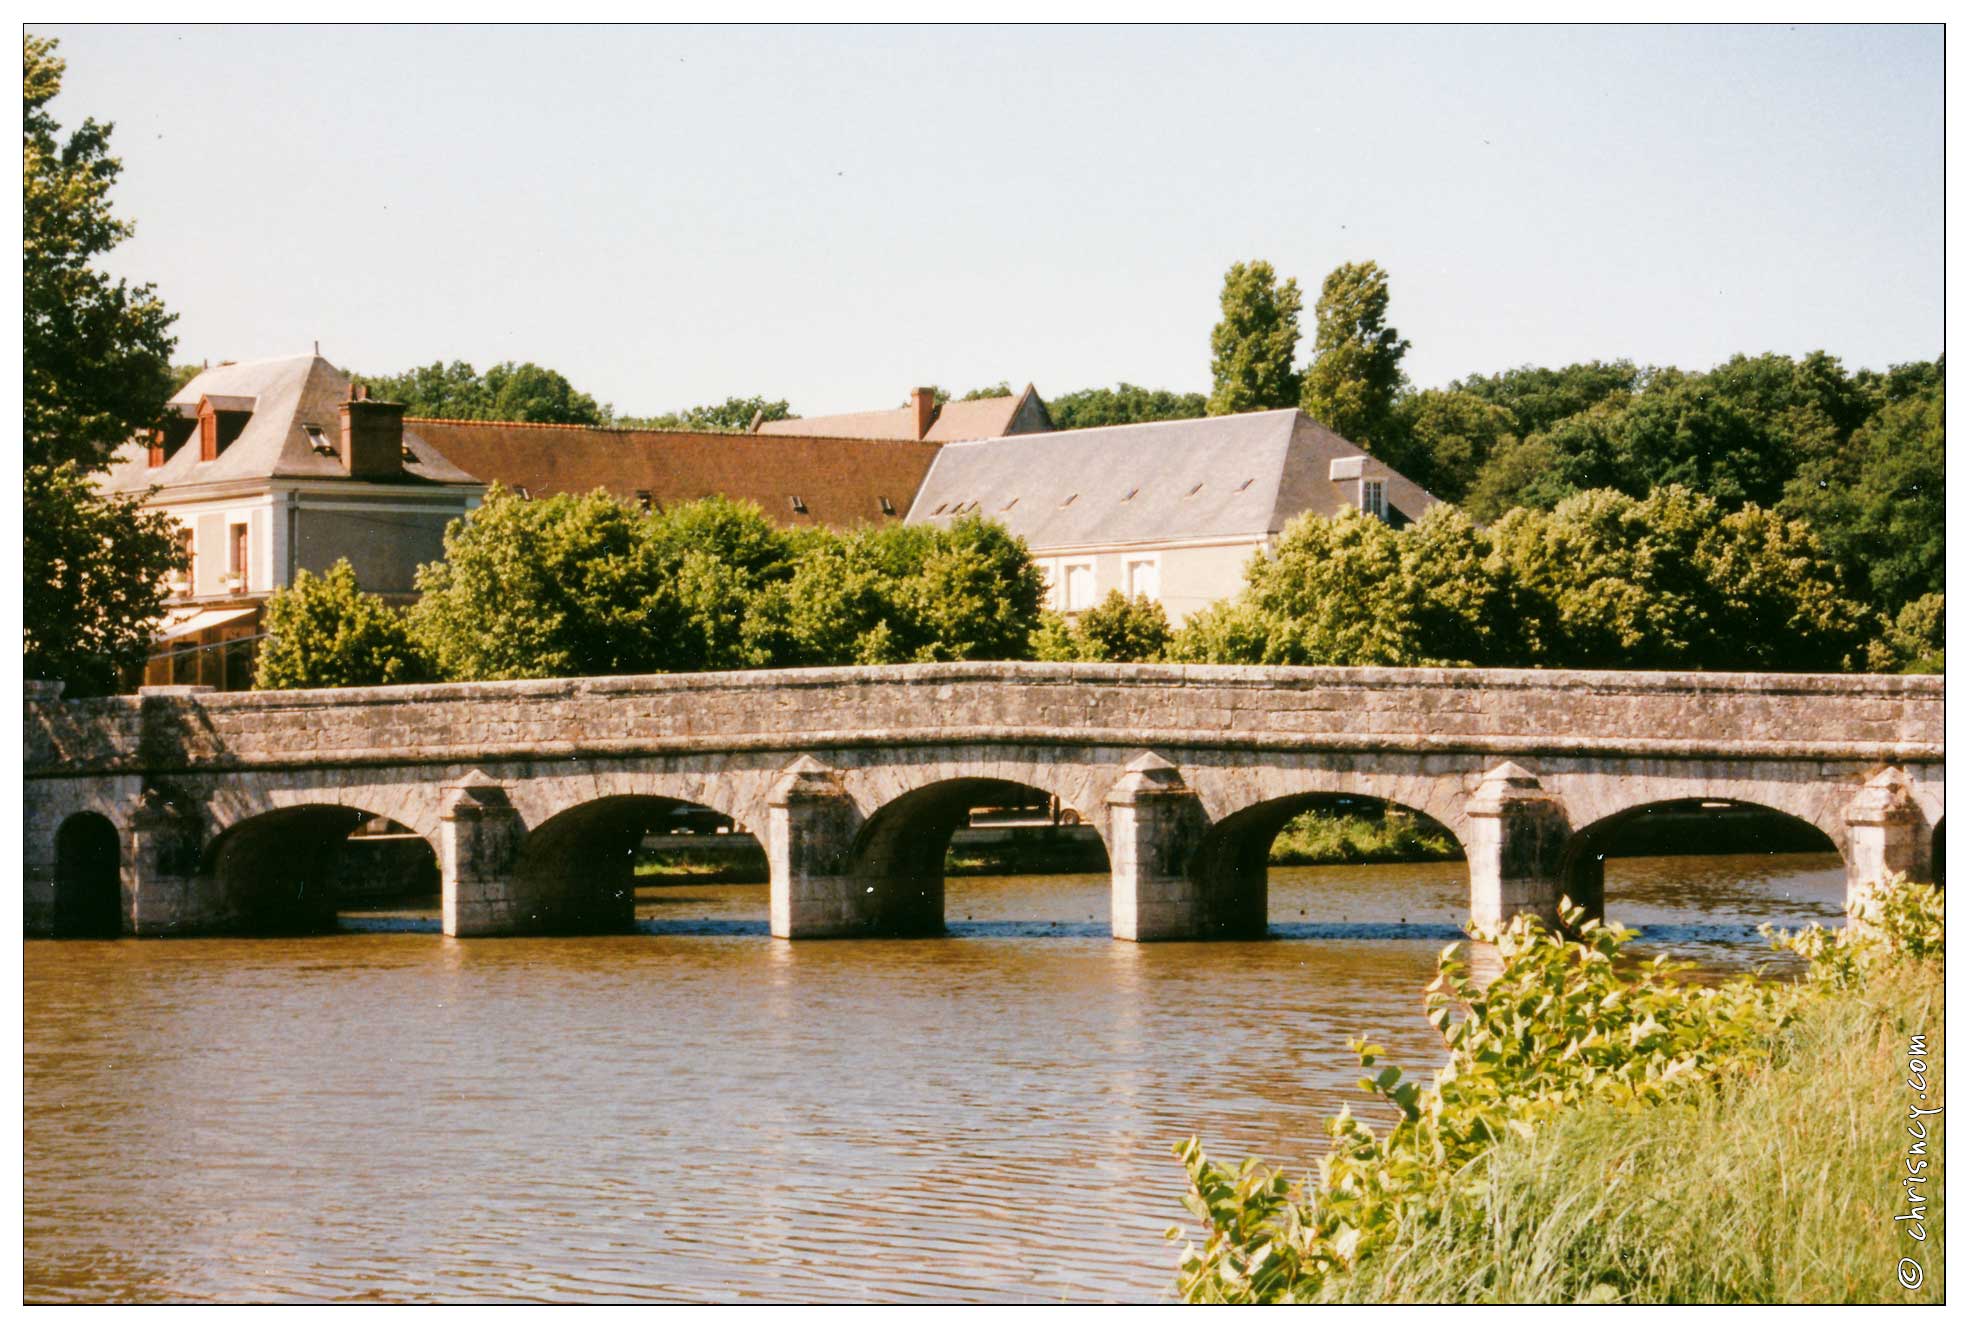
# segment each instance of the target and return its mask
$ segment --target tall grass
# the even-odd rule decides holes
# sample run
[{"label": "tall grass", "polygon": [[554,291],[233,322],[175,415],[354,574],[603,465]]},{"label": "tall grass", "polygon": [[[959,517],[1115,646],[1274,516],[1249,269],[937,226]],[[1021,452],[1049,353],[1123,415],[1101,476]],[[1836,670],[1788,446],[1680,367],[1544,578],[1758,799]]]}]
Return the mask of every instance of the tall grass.
[{"label": "tall grass", "polygon": [[[1877,976],[1865,991],[1808,1002],[1761,1070],[1644,1111],[1593,1103],[1561,1116],[1529,1139],[1509,1138],[1467,1171],[1479,1191],[1467,1223],[1407,1222],[1386,1249],[1324,1286],[1322,1299],[1347,1302],[1940,1303],[1943,1297],[1941,1176],[1928,1186],[1927,1241],[1915,1243],[1892,1217],[1907,1210],[1901,1176],[1914,1091],[1905,1085],[1909,1033],[1926,1034],[1931,1068],[1942,1064],[1942,984],[1938,968],[1906,965]],[[1903,1289],[1895,1273],[1902,1256],[1918,1258],[1925,1274],[1919,1290]],[[1942,1159],[1941,1114],[1926,1118],[1931,1174]]]}]

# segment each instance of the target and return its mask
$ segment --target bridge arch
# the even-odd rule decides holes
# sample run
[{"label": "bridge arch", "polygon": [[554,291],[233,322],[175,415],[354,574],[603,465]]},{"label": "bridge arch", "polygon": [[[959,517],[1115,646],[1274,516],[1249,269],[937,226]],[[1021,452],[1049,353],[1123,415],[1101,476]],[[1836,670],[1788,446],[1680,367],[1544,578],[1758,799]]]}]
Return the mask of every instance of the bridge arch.
[{"label": "bridge arch", "polygon": [[627,931],[635,922],[636,854],[646,837],[683,826],[696,826],[704,816],[726,823],[734,834],[752,834],[751,829],[711,804],[663,794],[609,793],[569,806],[526,831],[511,872],[514,908],[526,931],[550,933],[601,933]]},{"label": "bridge arch", "polygon": [[[1657,846],[1672,845],[1671,853],[1696,844],[1717,852],[1732,844],[1745,852],[1841,852],[1840,846],[1814,821],[1795,812],[1744,799],[1684,797],[1631,805],[1573,830],[1560,857],[1560,893],[1594,917],[1603,917],[1607,906],[1605,878],[1607,858],[1644,853]],[[1739,824],[1732,834],[1724,818],[1761,813],[1761,823]],[[1652,838],[1643,839],[1641,832],[1653,830]]]},{"label": "bridge arch", "polygon": [[1280,832],[1307,811],[1385,819],[1390,813],[1415,817],[1420,828],[1446,836],[1461,857],[1466,851],[1456,831],[1425,811],[1378,795],[1312,787],[1251,803],[1212,822],[1201,836],[1186,871],[1198,891],[1203,937],[1262,937],[1268,930],[1271,849]]},{"label": "bridge arch", "polygon": [[940,773],[941,778],[915,784],[880,805],[861,822],[843,857],[842,874],[850,886],[860,882],[875,931],[896,936],[942,932],[945,925],[945,862],[952,838],[978,808],[1057,807],[1061,825],[1086,825],[1100,836],[1106,853],[1106,833],[1098,818],[1076,806],[1076,799],[1086,795],[1057,790],[1057,782],[1072,792],[1078,784],[1054,781],[1054,768],[994,763],[978,774]]},{"label": "bridge arch", "polygon": [[205,844],[198,860],[198,889],[212,899],[214,916],[228,929],[253,934],[292,934],[333,930],[340,901],[339,871],[351,834],[368,822],[385,823],[422,841],[434,876],[437,857],[429,837],[371,810],[336,802],[315,802],[281,806],[229,822]]},{"label": "bridge arch", "polygon": [[57,936],[82,937],[118,936],[123,930],[122,837],[108,817],[91,810],[69,815],[58,828],[55,839],[53,930]]}]

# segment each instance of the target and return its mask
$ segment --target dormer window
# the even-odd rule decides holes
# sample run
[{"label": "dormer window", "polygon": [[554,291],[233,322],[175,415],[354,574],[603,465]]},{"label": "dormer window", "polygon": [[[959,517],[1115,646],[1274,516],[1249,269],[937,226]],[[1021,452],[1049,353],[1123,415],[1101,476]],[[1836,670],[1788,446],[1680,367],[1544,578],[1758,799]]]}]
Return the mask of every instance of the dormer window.
[{"label": "dormer window", "polygon": [[1140,492],[1139,486],[1131,489],[1119,500],[1123,503],[1131,502]]},{"label": "dormer window", "polygon": [[804,514],[808,513],[808,507],[802,498],[797,495],[790,495],[790,501],[792,510],[798,514]]},{"label": "dormer window", "polygon": [[946,508],[950,505],[946,504],[940,504],[931,512],[931,516],[944,515]]},{"label": "dormer window", "polygon": [[653,493],[648,490],[637,490],[635,496],[638,510],[644,513],[652,512],[654,508]]},{"label": "dormer window", "polygon": [[338,451],[336,444],[323,427],[313,423],[304,423],[302,427],[312,450],[319,455],[334,457]]},{"label": "dormer window", "polygon": [[1072,505],[1078,497],[1077,493],[1072,493],[1067,496],[1060,505],[1063,509]]},{"label": "dormer window", "polygon": [[1010,511],[1016,505],[1019,500],[1016,495],[1002,507],[1001,511]]},{"label": "dormer window", "polygon": [[1360,498],[1360,506],[1362,511],[1380,520],[1386,521],[1386,509],[1384,481],[1379,479],[1363,479],[1361,483]]},{"label": "dormer window", "polygon": [[886,516],[892,516],[896,515],[896,510],[891,500],[886,496],[878,496],[878,502],[881,513]]},{"label": "dormer window", "polygon": [[1247,490],[1255,480],[1247,479],[1235,488],[1234,492],[1241,493]]},{"label": "dormer window", "polygon": [[1190,489],[1185,496],[1185,498],[1193,498],[1200,492],[1203,487],[1203,483],[1199,482]]},{"label": "dormer window", "polygon": [[198,427],[201,445],[201,461],[216,460],[242,433],[256,406],[256,399],[251,397],[207,395],[200,400],[197,410]]}]

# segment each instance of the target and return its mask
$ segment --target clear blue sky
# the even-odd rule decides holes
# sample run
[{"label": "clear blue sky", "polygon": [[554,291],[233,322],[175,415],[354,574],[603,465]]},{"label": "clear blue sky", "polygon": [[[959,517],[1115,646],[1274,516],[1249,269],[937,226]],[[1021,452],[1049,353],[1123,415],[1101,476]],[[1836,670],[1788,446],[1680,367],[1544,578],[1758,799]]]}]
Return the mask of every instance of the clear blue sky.
[{"label": "clear blue sky", "polygon": [[1372,257],[1392,273],[1392,321],[1414,342],[1406,367],[1419,385],[1514,365],[1613,356],[1701,369],[1735,352],[1830,350],[1853,368],[1934,356],[1943,349],[1943,99],[1941,27],[1561,28],[49,28],[70,65],[57,119],[112,119],[125,169],[115,206],[140,226],[112,266],[155,283],[179,319],[180,359],[247,359],[308,349],[371,373],[446,359],[539,361],[632,414],[762,391],[808,413],[899,404],[911,384],[1037,383],[1044,394],[1115,382],[1204,390],[1222,271],[1235,259],[1266,257],[1309,292],[1336,263]]}]

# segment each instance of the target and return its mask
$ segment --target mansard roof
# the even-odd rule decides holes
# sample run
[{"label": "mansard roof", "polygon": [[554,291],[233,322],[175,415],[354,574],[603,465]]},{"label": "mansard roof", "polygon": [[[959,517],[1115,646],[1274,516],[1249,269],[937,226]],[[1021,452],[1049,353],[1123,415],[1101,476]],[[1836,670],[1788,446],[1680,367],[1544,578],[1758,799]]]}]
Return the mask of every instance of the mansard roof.
[{"label": "mansard roof", "polygon": [[[170,398],[171,413],[186,421],[196,418],[202,401],[219,413],[250,413],[237,437],[212,461],[203,460],[196,428],[180,429],[162,466],[149,467],[147,441],[140,438],[125,444],[116,454],[100,487],[109,492],[139,492],[154,485],[167,490],[180,486],[287,478],[350,479],[339,455],[319,452],[307,426],[313,425],[329,443],[340,444],[339,406],[348,399],[349,377],[317,354],[218,365],[200,373]],[[477,485],[477,479],[406,435],[409,452],[400,483],[415,485]]]}]

